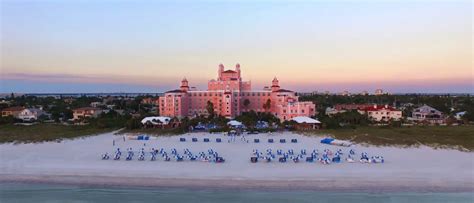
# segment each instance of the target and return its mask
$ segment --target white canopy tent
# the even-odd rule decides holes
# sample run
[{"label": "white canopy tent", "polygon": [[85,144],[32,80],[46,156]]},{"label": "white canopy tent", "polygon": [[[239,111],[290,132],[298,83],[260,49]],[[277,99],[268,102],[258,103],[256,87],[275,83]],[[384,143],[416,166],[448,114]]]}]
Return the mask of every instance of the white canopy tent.
[{"label": "white canopy tent", "polygon": [[157,116],[153,116],[151,117],[146,117],[143,119],[142,119],[141,123],[144,124],[148,123],[148,122],[154,125],[165,125],[169,124],[169,123],[171,119],[170,117]]},{"label": "white canopy tent", "polygon": [[292,118],[292,120],[300,124],[304,123],[313,124],[321,124],[321,122],[315,119],[309,117],[303,116],[300,116]]},{"label": "white canopy tent", "polygon": [[228,122],[227,125],[234,127],[241,127],[244,125],[242,123],[236,120],[232,120]]}]

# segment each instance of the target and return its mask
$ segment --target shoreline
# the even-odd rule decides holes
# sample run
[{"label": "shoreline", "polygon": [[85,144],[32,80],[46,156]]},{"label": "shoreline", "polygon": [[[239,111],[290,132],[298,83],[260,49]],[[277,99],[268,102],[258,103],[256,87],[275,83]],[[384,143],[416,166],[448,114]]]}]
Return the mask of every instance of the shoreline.
[{"label": "shoreline", "polygon": [[338,180],[326,180],[322,179],[318,180],[258,180],[236,179],[203,179],[181,178],[132,177],[94,176],[62,175],[26,175],[2,174],[0,177],[0,183],[42,184],[82,186],[103,187],[111,187],[124,188],[128,187],[149,188],[171,188],[199,190],[207,189],[220,190],[248,190],[271,191],[319,191],[342,192],[366,192],[373,193],[396,192],[419,192],[423,193],[438,192],[449,192],[453,193],[474,192],[474,187],[468,180],[464,183],[456,182],[457,183],[441,182],[438,184],[427,183],[424,181],[419,181],[413,180],[409,181],[379,180],[356,180],[358,179],[344,181]]}]

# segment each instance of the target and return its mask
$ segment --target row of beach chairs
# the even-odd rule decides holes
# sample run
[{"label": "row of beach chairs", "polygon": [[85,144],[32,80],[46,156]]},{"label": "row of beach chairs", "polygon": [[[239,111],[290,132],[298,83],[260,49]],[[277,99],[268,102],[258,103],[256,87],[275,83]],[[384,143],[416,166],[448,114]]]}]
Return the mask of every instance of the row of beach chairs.
[{"label": "row of beach chairs", "polygon": [[[216,137],[215,142],[220,143],[222,142],[222,139],[221,138],[217,138]],[[203,142],[210,142],[210,139],[209,138],[205,138],[204,137]],[[180,138],[180,142],[186,142],[186,138]],[[198,139],[196,138],[192,138],[191,141],[194,142],[198,142]]]},{"label": "row of beach chairs", "polygon": [[[296,139],[290,139],[291,143],[298,143],[298,140]],[[268,143],[274,143],[274,139],[270,138],[266,141],[268,141]],[[222,142],[221,138],[217,138],[214,140],[218,143]],[[260,143],[260,139],[256,138],[254,139],[254,143]],[[205,138],[204,137],[203,142],[210,142],[210,140],[209,138]],[[282,143],[286,143],[286,139],[280,139],[279,142]],[[186,138],[180,138],[180,142],[186,142]],[[192,138],[191,141],[194,142],[198,142],[198,139],[196,138]]]},{"label": "row of beach chairs", "polygon": [[[178,163],[185,160],[194,161],[201,161],[208,162],[221,163],[226,162],[224,158],[218,155],[217,151],[210,149],[206,152],[204,151],[194,154],[188,149],[184,149],[184,153],[185,154],[181,155],[176,148],[171,149],[171,152],[167,152],[162,147],[160,150],[152,148],[151,151],[148,152],[147,153],[143,147],[138,153],[137,160],[142,161],[146,160],[147,154],[151,155],[149,156],[151,161],[156,161],[158,157],[162,157],[163,161],[170,161],[174,158]],[[127,152],[125,156],[125,160],[130,161],[134,159],[135,155],[135,151],[132,150],[132,148],[127,148]],[[118,147],[112,160],[120,160],[122,155],[122,151]],[[102,155],[102,160],[108,160],[112,157],[107,153],[106,153]]]},{"label": "row of beach chairs", "polygon": [[[274,139],[270,138],[266,141],[268,141],[268,143],[274,143]],[[298,142],[297,139],[291,139],[291,143],[296,143]],[[280,139],[279,142],[282,143],[286,143],[286,139]],[[255,144],[256,143],[258,143],[261,141],[258,139],[254,139]]]}]

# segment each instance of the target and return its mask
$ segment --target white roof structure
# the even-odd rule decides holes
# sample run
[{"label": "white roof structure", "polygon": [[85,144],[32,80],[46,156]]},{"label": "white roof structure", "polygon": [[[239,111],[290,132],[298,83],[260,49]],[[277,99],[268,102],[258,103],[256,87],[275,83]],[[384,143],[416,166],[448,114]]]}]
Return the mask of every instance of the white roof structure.
[{"label": "white roof structure", "polygon": [[155,125],[162,124],[166,125],[170,122],[171,118],[169,117],[157,116],[154,116],[150,117],[146,117],[140,122],[143,124],[147,124],[145,123],[149,122]]},{"label": "white roof structure", "polygon": [[244,125],[240,122],[236,120],[232,120],[228,122],[227,125],[234,126],[240,126]]},{"label": "white roof structure", "polygon": [[309,117],[303,116],[300,116],[292,118],[292,120],[300,124],[303,123],[316,124],[320,124],[321,122],[315,119]]}]

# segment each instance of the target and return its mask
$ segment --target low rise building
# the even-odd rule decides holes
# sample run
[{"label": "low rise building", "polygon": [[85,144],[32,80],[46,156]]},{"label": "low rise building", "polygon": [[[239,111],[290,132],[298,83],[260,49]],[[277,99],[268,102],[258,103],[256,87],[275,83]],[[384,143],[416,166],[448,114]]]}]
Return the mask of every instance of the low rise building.
[{"label": "low rise building", "polygon": [[445,122],[445,118],[442,112],[434,108],[427,105],[424,105],[420,107],[413,110],[412,113],[411,118],[410,116],[409,120],[420,123],[421,122],[426,122],[432,124],[441,124]]},{"label": "low rise building", "polygon": [[402,111],[399,110],[392,107],[388,105],[374,105],[368,107],[364,109],[369,119],[378,122],[385,122],[393,120],[397,121],[401,119],[402,117]]},{"label": "low rise building", "polygon": [[321,126],[321,122],[315,119],[309,117],[303,116],[300,116],[290,119],[296,123],[294,127],[298,130],[304,130],[319,129]]},{"label": "low rise building", "polygon": [[19,114],[25,109],[25,107],[17,106],[13,107],[9,107],[2,110],[1,113],[2,117],[12,116],[13,117],[18,118]]},{"label": "low rise building", "polygon": [[102,113],[102,109],[93,107],[81,107],[83,108],[78,108],[73,110],[73,120],[78,120],[86,118],[95,118]]},{"label": "low rise building", "polygon": [[42,109],[34,108],[26,108],[19,113],[18,118],[24,121],[34,121],[38,120],[42,115],[47,116],[48,114],[44,111]]}]

